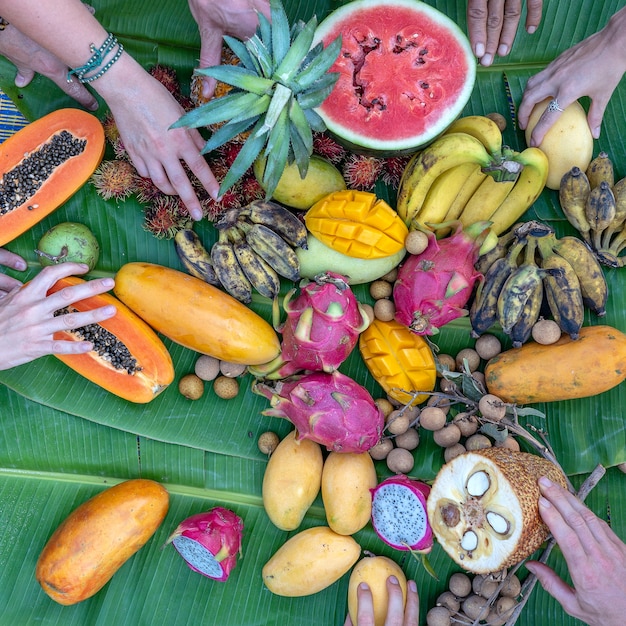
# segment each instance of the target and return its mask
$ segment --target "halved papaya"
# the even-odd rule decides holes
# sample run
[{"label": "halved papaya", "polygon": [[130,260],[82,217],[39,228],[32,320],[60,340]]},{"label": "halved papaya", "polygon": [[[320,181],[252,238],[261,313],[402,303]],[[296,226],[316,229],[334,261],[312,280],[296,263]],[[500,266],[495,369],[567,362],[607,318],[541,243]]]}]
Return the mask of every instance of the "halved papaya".
[{"label": "halved papaya", "polygon": [[[76,372],[108,391],[126,400],[137,403],[146,403],[152,400],[174,380],[174,370],[172,360],[168,350],[154,330],[113,295],[106,293],[93,296],[72,304],[69,308],[78,311],[86,311],[112,304],[118,309],[116,315],[97,324],[92,324],[79,329],[54,332],[54,338],[60,340],[88,340],[94,342],[94,349],[87,353],[79,354],[60,354],[54,355]],[[74,276],[60,279],[47,293],[54,293],[66,287],[83,283],[83,279]]]},{"label": "halved papaya", "polygon": [[102,159],[105,147],[105,139],[102,124],[94,115],[78,109],[64,108],[53,112],[27,125],[0,145],[0,246],[12,241],[66,202],[89,178]]}]

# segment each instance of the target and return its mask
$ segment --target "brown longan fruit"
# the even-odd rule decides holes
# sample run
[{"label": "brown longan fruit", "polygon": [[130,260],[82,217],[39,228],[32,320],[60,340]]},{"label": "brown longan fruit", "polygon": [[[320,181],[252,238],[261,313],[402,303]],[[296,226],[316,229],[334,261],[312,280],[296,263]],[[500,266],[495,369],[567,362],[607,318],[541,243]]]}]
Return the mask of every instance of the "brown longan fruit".
[{"label": "brown longan fruit", "polygon": [[207,355],[202,355],[196,360],[195,367],[195,374],[201,379],[205,381],[212,381],[220,374],[220,362],[217,358]]},{"label": "brown longan fruit", "polygon": [[220,373],[225,376],[233,378],[235,377],[242,376],[246,372],[247,366],[242,364],[229,362],[230,361],[220,361]]},{"label": "brown longan fruit", "polygon": [[179,391],[185,398],[192,400],[197,400],[201,398],[204,392],[204,381],[195,374],[191,373],[181,377],[178,385]]},{"label": "brown longan fruit", "polygon": [[478,408],[480,412],[485,418],[497,421],[502,420],[506,415],[507,408],[505,403],[497,396],[493,394],[486,394],[481,397],[478,404]]},{"label": "brown longan fruit", "polygon": [[428,407],[436,407],[442,409],[446,415],[450,412],[449,411],[452,404],[452,401],[448,398],[432,395],[426,403]]},{"label": "brown longan fruit", "polygon": [[412,450],[416,449],[419,445],[419,435],[418,431],[414,428],[408,428],[406,432],[396,436],[394,440],[397,447],[406,449],[407,450]]},{"label": "brown longan fruit", "polygon": [[393,288],[392,284],[384,280],[379,279],[372,282],[369,289],[371,297],[375,300],[379,300],[385,298],[389,298],[392,296]]},{"label": "brown longan fruit", "polygon": [[395,267],[380,278],[381,279],[393,284],[396,280],[398,276],[398,267]]},{"label": "brown longan fruit", "polygon": [[464,613],[472,620],[476,620],[480,616],[486,617],[487,611],[485,608],[487,603],[485,598],[482,597],[475,594],[471,594],[463,601],[462,606]]},{"label": "brown longan fruit", "polygon": [[516,575],[512,574],[508,576],[500,592],[500,596],[507,597],[516,598],[520,595],[521,591],[521,583],[519,579]]},{"label": "brown longan fruit", "polygon": [[443,606],[447,608],[451,613],[456,613],[460,608],[460,602],[456,595],[449,591],[443,591],[438,597],[436,601],[436,606]]},{"label": "brown longan fruit", "polygon": [[501,132],[505,132],[507,125],[507,121],[505,117],[501,113],[497,112],[492,112],[485,115],[494,122],[498,127]]},{"label": "brown longan fruit", "polygon": [[266,431],[259,436],[257,443],[259,450],[264,454],[270,456],[274,451],[278,445],[280,441],[279,437],[275,432],[271,431]]},{"label": "brown longan fruit", "polygon": [[239,389],[239,384],[236,379],[221,375],[217,377],[213,383],[213,390],[217,396],[223,399],[233,399],[238,395]]},{"label": "brown longan fruit", "polygon": [[386,419],[390,414],[394,409],[393,404],[386,398],[376,398],[374,401],[375,403],[382,412]]},{"label": "brown longan fruit", "polygon": [[394,302],[388,299],[383,298],[376,300],[373,308],[374,312],[374,316],[381,321],[392,321],[395,317],[395,312],[396,310]]},{"label": "brown longan fruit", "polygon": [[494,335],[486,333],[482,335],[476,340],[474,348],[481,358],[487,361],[496,356],[502,351],[502,345],[500,340]]},{"label": "brown longan fruit", "polygon": [[444,449],[444,461],[447,463],[458,456],[466,452],[466,449],[464,445],[460,443],[457,443]]},{"label": "brown longan fruit", "polygon": [[480,433],[476,433],[466,439],[465,444],[466,449],[470,451],[478,450],[492,447],[492,443],[490,439],[486,436]]},{"label": "brown longan fruit", "polygon": [[366,315],[368,319],[370,324],[374,321],[375,318],[373,306],[368,303],[361,303],[361,306]]},{"label": "brown longan fruit", "polygon": [[516,451],[520,451],[520,445],[516,438],[510,435],[509,435],[502,441],[495,442],[497,447],[507,448]]},{"label": "brown longan fruit", "polygon": [[436,444],[442,447],[446,448],[454,445],[460,441],[461,435],[460,429],[454,423],[450,422],[440,429],[433,432],[433,438]]},{"label": "brown longan fruit", "polygon": [[469,437],[477,432],[479,425],[477,418],[473,415],[466,412],[461,412],[454,416],[453,421],[459,428],[463,437]]},{"label": "brown longan fruit", "polygon": [[447,394],[454,394],[458,389],[458,385],[453,381],[445,378],[441,378],[439,386],[441,392]]},{"label": "brown longan fruit", "polygon": [[[440,354],[435,357],[441,369],[446,369],[451,372],[456,371],[456,362],[453,356],[446,354]],[[441,377],[441,374],[438,369],[438,376]]]},{"label": "brown longan fruit", "polygon": [[414,467],[414,458],[411,452],[402,448],[393,448],[388,454],[386,460],[388,469],[393,472],[396,473],[408,474]]},{"label": "brown longan fruit", "polygon": [[421,409],[419,421],[420,426],[426,430],[435,431],[439,430],[445,426],[447,419],[446,413],[440,407],[427,407]]},{"label": "brown longan fruit", "polygon": [[547,345],[553,344],[561,338],[561,330],[557,322],[553,320],[540,318],[533,326],[531,331],[531,335],[534,341],[540,344]]},{"label": "brown longan fruit", "polygon": [[390,451],[394,448],[393,443],[390,438],[385,438],[368,450],[370,455],[373,460],[382,460],[386,459]]},{"label": "brown longan fruit", "polygon": [[469,576],[462,572],[458,572],[451,575],[448,586],[450,591],[458,598],[464,598],[470,594],[472,590],[472,582]]},{"label": "brown longan fruit", "polygon": [[429,610],[426,616],[426,622],[427,626],[450,626],[451,622],[451,614],[449,610],[444,606],[435,606]]},{"label": "brown longan fruit", "polygon": [[411,230],[408,234],[405,240],[405,247],[408,253],[412,255],[417,255],[422,253],[427,247],[429,242],[429,238],[423,231],[417,230]]},{"label": "brown longan fruit", "polygon": [[471,348],[465,348],[458,352],[455,359],[456,363],[456,369],[460,372],[464,371],[464,361],[467,360],[467,365],[470,372],[476,371],[480,365],[480,357],[477,351]]},{"label": "brown longan fruit", "polygon": [[386,428],[388,432],[395,435],[399,435],[407,431],[410,425],[410,417],[399,411],[394,411],[388,416],[387,421]]}]

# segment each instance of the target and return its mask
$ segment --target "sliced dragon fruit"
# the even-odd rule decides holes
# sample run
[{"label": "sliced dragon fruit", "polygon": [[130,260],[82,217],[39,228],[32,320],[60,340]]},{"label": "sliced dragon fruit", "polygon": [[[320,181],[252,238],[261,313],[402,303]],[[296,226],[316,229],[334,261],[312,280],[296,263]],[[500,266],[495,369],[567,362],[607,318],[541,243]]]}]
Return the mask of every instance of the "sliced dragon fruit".
[{"label": "sliced dragon fruit", "polygon": [[406,551],[410,550],[422,553],[427,553],[431,551],[433,543],[433,533],[427,517],[426,502],[431,488],[426,484],[401,474],[387,478],[371,491],[372,495],[372,524],[375,531],[384,542],[396,549]]},{"label": "sliced dragon fruit", "polygon": [[237,558],[240,553],[243,530],[243,520],[231,510],[220,507],[216,507],[208,511],[194,515],[182,521],[165,543],[173,543],[175,548],[191,569],[203,575],[218,581],[226,581],[237,562]]}]

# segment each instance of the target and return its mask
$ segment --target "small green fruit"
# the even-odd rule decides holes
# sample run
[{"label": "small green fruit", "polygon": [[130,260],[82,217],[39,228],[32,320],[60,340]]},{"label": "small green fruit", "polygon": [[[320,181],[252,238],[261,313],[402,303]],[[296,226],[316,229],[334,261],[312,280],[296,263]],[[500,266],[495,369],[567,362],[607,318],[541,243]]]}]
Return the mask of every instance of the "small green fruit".
[{"label": "small green fruit", "polygon": [[[329,161],[316,155],[312,155],[310,159],[307,173],[304,179],[300,177],[299,171],[295,162],[286,166],[271,199],[292,208],[304,210],[308,209],[319,200],[331,193],[347,189],[342,173]],[[261,185],[266,159],[260,158],[255,161],[253,168],[255,176]]]},{"label": "small green fruit", "polygon": [[98,261],[100,249],[99,243],[88,227],[79,223],[65,222],[56,225],[47,231],[42,237],[35,252],[38,256],[42,266],[47,266],[65,262],[83,263],[89,266],[89,271],[94,269]]}]

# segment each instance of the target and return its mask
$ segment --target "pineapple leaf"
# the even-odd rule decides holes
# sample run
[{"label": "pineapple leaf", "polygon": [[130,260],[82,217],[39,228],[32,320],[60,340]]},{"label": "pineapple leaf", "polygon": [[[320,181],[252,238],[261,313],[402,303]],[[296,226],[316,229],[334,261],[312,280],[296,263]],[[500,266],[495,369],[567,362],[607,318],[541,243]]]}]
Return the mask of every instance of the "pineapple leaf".
[{"label": "pineapple leaf", "polygon": [[262,74],[261,66],[255,57],[250,52],[242,41],[230,36],[226,35],[223,38],[225,42],[244,67],[260,75]]},{"label": "pineapple leaf", "polygon": [[311,153],[305,145],[300,136],[300,135],[294,125],[290,122],[290,136],[293,156],[297,166],[301,178],[304,179],[308,171]]},{"label": "pineapple leaf", "polygon": [[290,80],[298,71],[302,63],[310,49],[312,44],[317,24],[317,18],[313,16],[292,43],[289,50],[282,61],[273,74],[273,78],[278,81],[285,83]]},{"label": "pineapple leaf", "polygon": [[281,112],[276,123],[269,134],[265,154],[267,158],[265,169],[263,175],[263,186],[266,191],[266,197],[272,196],[287,164],[290,146],[288,129],[289,121],[286,106]]},{"label": "pineapple leaf", "polygon": [[267,94],[272,88],[275,82],[270,79],[259,76],[257,73],[242,66],[224,65],[219,65],[196,70],[196,74],[213,77],[217,80],[232,86],[259,95]]},{"label": "pineapple leaf", "polygon": [[303,109],[303,112],[308,121],[309,124],[312,129],[317,132],[323,132],[326,130],[326,126],[323,120],[319,115],[314,109]]},{"label": "pineapple leaf", "polygon": [[220,196],[239,180],[251,166],[265,145],[266,138],[265,134],[259,132],[262,126],[262,118],[256,124],[249,137],[248,137],[221,183],[219,192]]},{"label": "pineapple leaf", "polygon": [[274,71],[274,66],[271,54],[260,38],[256,34],[245,41],[245,45],[252,56],[256,58],[260,66],[262,75],[267,78],[272,78]]},{"label": "pineapple leaf", "polygon": [[231,140],[239,134],[247,130],[259,119],[259,115],[257,117],[244,120],[237,122],[230,122],[223,125],[214,132],[206,143],[202,150],[202,154],[206,154],[218,148]]},{"label": "pineapple leaf", "polygon": [[231,93],[221,97],[211,100],[205,104],[186,113],[172,125],[173,128],[184,127],[198,128],[225,121],[250,109],[261,96],[252,93],[240,92]]},{"label": "pineapple leaf", "polygon": [[294,91],[299,92],[309,88],[329,70],[335,61],[341,49],[341,36],[339,36],[330,44],[316,57],[291,81]]},{"label": "pineapple leaf", "polygon": [[237,116],[233,116],[229,122],[230,123],[239,123],[248,120],[252,117],[257,118],[266,113],[271,102],[271,97],[266,94],[261,97],[243,113]]},{"label": "pineapple leaf", "polygon": [[271,43],[274,61],[276,65],[280,64],[289,50],[291,41],[290,34],[290,28],[288,19],[282,3],[278,0],[270,0],[271,15],[272,37]]},{"label": "pineapple leaf", "polygon": [[[264,14],[258,11],[259,25],[257,31],[259,37],[268,50],[272,49],[273,31],[272,23],[266,18]],[[272,22],[274,19],[274,9],[271,2],[270,7]]]},{"label": "pineapple leaf", "polygon": [[338,73],[327,73],[321,78],[316,81],[307,91],[299,93],[297,96],[298,102],[303,109],[308,109],[318,107],[330,94],[338,78]]},{"label": "pineapple leaf", "polygon": [[311,128],[303,110],[295,98],[291,98],[289,106],[289,119],[304,147],[309,156],[313,150],[313,140]]},{"label": "pineapple leaf", "polygon": [[281,84],[277,84],[265,118],[264,129],[262,132],[267,132],[271,131],[277,122],[279,117],[292,96],[291,90]]}]

